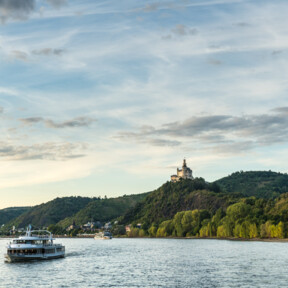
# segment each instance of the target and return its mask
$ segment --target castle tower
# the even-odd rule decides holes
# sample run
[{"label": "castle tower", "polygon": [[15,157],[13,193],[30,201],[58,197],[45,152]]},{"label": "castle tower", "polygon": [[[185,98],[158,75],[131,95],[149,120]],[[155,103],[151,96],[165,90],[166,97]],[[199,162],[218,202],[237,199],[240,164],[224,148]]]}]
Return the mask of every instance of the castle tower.
[{"label": "castle tower", "polygon": [[184,157],[183,162],[182,168],[187,167],[186,164],[186,159]]},{"label": "castle tower", "polygon": [[172,182],[176,182],[180,180],[181,179],[193,179],[192,172],[192,171],[188,166],[187,168],[186,160],[184,157],[183,162],[182,169],[177,168],[177,175],[173,175],[171,176],[171,180]]}]

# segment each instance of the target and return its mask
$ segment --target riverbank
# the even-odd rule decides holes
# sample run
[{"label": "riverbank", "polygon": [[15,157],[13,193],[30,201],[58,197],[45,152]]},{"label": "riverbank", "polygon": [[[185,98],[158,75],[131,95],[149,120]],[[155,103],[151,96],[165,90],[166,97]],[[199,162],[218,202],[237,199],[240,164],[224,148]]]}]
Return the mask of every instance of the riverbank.
[{"label": "riverbank", "polygon": [[[230,241],[257,242],[288,242],[288,238],[282,238],[284,239],[276,238],[250,238],[252,239],[240,238],[229,237],[225,238],[209,237],[138,237],[118,236],[113,236],[113,238],[122,239],[168,239],[195,240],[226,240]],[[94,238],[95,234],[88,234],[86,235],[71,236],[69,235],[53,235],[53,238],[61,238],[65,239],[65,238],[69,239]],[[18,236],[13,235],[15,236],[0,236],[0,239],[8,239],[17,238]]]}]

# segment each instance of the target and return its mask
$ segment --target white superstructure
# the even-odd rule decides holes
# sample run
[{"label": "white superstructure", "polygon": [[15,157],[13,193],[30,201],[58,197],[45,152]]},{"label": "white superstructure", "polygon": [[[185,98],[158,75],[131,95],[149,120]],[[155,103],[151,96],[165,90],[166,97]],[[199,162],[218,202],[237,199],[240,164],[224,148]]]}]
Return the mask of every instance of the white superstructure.
[{"label": "white superstructure", "polygon": [[12,240],[7,246],[7,254],[5,254],[6,261],[11,262],[31,260],[39,260],[50,259],[61,258],[65,256],[65,247],[61,244],[53,244],[53,235],[49,231],[43,230],[31,230],[30,224],[26,232],[25,236],[21,236]]},{"label": "white superstructure", "polygon": [[110,232],[106,231],[102,232],[100,232],[95,234],[94,239],[97,240],[107,240],[112,239],[112,234]]}]

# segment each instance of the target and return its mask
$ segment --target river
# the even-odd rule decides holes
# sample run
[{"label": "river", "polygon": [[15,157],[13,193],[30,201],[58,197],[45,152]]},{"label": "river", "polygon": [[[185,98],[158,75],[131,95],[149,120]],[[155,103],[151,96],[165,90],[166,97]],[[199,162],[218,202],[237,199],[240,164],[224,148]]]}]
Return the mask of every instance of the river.
[{"label": "river", "polygon": [[262,287],[288,287],[288,243],[262,242],[191,239],[119,239],[105,240],[83,239],[57,239],[56,242],[62,242],[66,247],[66,257],[61,259],[23,263],[4,263],[5,246],[9,239],[0,239],[0,248],[2,260],[0,262],[0,287],[84,287],[193,287],[197,288],[226,287]]}]

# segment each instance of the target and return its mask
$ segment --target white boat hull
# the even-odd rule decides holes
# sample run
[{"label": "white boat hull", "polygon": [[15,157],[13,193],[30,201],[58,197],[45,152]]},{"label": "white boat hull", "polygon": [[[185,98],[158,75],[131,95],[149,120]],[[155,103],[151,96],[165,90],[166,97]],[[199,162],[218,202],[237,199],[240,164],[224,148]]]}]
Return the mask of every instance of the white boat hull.
[{"label": "white boat hull", "polygon": [[36,260],[47,260],[60,258],[64,258],[65,256],[65,252],[61,253],[45,255],[47,254],[44,254],[29,255],[15,254],[5,254],[5,261],[10,263],[15,262],[31,261]]},{"label": "white boat hull", "polygon": [[7,253],[3,256],[5,256],[5,261],[10,262],[14,262],[36,260],[46,260],[59,258],[63,258],[65,255],[65,246],[58,244],[53,244],[53,238],[51,232],[44,230],[31,230],[31,225],[29,225],[25,235],[18,238],[12,240],[7,246]]}]

